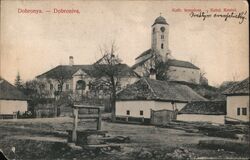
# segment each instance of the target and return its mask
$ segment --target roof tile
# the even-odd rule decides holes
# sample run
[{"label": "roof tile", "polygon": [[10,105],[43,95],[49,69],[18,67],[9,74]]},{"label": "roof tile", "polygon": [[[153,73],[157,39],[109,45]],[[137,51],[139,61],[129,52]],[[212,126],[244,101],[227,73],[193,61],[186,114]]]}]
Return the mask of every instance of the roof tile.
[{"label": "roof tile", "polygon": [[178,113],[179,114],[194,114],[211,115],[225,115],[226,113],[226,102],[224,101],[195,101],[197,102],[193,102],[189,103],[182,108]]},{"label": "roof tile", "polygon": [[206,99],[198,94],[189,87],[188,86],[172,82],[169,82],[156,80],[145,78],[140,79],[140,80],[129,86],[125,89],[118,93],[117,98],[119,100],[151,100],[172,101],[178,101],[182,102],[197,101],[205,101]]},{"label": "roof tile", "polygon": [[14,86],[5,80],[1,78],[0,79],[0,99],[5,100],[28,100],[28,98],[20,91]]},{"label": "roof tile", "polygon": [[249,95],[249,77],[240,82],[233,85],[229,88],[223,92],[223,94],[228,95],[233,95],[244,94]]}]

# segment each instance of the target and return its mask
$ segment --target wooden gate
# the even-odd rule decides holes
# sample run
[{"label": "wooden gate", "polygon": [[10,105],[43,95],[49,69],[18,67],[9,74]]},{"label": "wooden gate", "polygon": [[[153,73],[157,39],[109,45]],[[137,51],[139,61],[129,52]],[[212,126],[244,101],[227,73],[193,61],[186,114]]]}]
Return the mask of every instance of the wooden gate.
[{"label": "wooden gate", "polygon": [[169,110],[163,109],[165,110],[158,110],[156,111],[151,109],[151,124],[158,125],[163,125],[168,123],[172,121],[172,120],[176,120],[177,114],[177,112]]}]

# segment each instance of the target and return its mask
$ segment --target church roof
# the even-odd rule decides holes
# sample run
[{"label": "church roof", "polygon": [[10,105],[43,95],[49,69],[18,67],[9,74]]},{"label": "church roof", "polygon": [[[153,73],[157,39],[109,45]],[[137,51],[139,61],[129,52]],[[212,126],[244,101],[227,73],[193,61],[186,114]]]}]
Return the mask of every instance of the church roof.
[{"label": "church roof", "polygon": [[121,91],[117,94],[117,99],[120,100],[149,100],[168,101],[181,102],[200,101],[204,101],[208,100],[198,94],[189,87],[188,86],[172,82],[170,82],[155,80],[147,78],[143,78],[133,84],[129,85],[128,87]]},{"label": "church roof", "polygon": [[156,18],[153,25],[158,24],[169,24],[167,23],[165,18],[161,16],[160,16]]},{"label": "church roof", "polygon": [[[42,74],[37,76],[37,78],[50,78],[54,79],[58,77],[58,75],[63,75],[65,79],[70,79],[72,78],[74,73],[81,69],[83,71],[90,76],[94,77],[98,77],[101,76],[96,74],[101,74],[94,71],[97,69],[93,66],[95,65],[72,65],[74,66],[68,65],[60,65]],[[119,70],[121,72],[121,76],[133,76],[138,77],[138,76],[128,65],[124,64],[117,64],[117,66],[116,66]],[[102,66],[105,67],[105,65]]]},{"label": "church roof", "polygon": [[[168,59],[168,64],[169,66],[173,66],[187,68],[195,69],[199,69],[199,68],[190,62],[186,61],[184,61],[173,59]],[[145,51],[136,58],[136,60],[142,57],[150,54],[152,55],[153,53],[152,49],[149,49]],[[135,64],[131,67],[134,69],[139,66],[141,65],[151,58],[151,56],[148,56],[148,57],[138,63]]]},{"label": "church roof", "polygon": [[197,102],[193,102],[189,103],[182,108],[178,113],[179,114],[194,114],[211,115],[226,115],[226,101],[195,101]]},{"label": "church roof", "polygon": [[135,60],[139,59],[139,58],[149,54],[151,54],[152,50],[153,49],[149,49],[145,51],[139,55],[139,56],[135,58]]},{"label": "church roof", "polygon": [[190,62],[186,61],[183,61],[174,59],[170,59],[168,60],[169,66],[183,67],[186,68],[199,69],[199,68]]},{"label": "church roof", "polygon": [[228,95],[249,95],[249,77],[240,82],[233,85],[229,88],[223,92],[223,94]]},{"label": "church roof", "polygon": [[0,77],[0,99],[5,100],[28,100],[28,98],[20,91],[14,86],[5,80]]}]

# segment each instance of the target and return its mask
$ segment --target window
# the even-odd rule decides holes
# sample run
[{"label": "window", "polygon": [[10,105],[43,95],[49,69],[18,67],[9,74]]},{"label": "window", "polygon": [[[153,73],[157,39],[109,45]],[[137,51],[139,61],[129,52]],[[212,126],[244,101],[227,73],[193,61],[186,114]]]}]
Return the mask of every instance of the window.
[{"label": "window", "polygon": [[140,115],[143,115],[143,110],[140,110]]},{"label": "window", "polygon": [[162,42],[161,47],[162,50],[164,48],[164,44]]},{"label": "window", "polygon": [[62,88],[60,84],[58,84],[57,88],[59,89],[57,90],[62,90]]},{"label": "window", "polygon": [[81,80],[78,80],[76,84],[76,90],[85,90],[86,86],[86,85],[85,81]]},{"label": "window", "polygon": [[127,115],[130,115],[130,111],[128,109],[127,111]]},{"label": "window", "polygon": [[240,115],[240,108],[237,108],[237,115]]},{"label": "window", "polygon": [[66,84],[66,90],[69,90],[69,84]]},{"label": "window", "polygon": [[242,108],[242,115],[247,115],[247,108]]},{"label": "window", "polygon": [[161,27],[160,29],[163,33],[165,31],[165,27]]},{"label": "window", "polygon": [[53,90],[53,84],[50,84],[50,90]]},{"label": "window", "polygon": [[161,35],[161,39],[164,39],[164,35]]}]

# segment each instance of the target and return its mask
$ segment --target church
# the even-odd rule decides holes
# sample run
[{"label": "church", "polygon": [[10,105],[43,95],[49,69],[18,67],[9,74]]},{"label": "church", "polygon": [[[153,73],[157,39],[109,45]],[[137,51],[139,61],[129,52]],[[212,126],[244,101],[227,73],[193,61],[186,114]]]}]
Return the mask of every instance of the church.
[{"label": "church", "polygon": [[169,25],[164,17],[160,16],[156,18],[152,26],[151,27],[151,48],[145,51],[135,58],[135,63],[132,67],[132,68],[136,73],[142,77],[149,77],[150,73],[150,70],[154,69],[156,72],[156,79],[158,79],[157,76],[157,70],[160,68],[157,68],[157,62],[160,62],[159,61],[163,63],[165,67],[164,71],[167,77],[163,80],[179,82],[186,82],[196,84],[200,84],[200,70],[198,67],[191,63],[187,61],[178,60],[173,57],[169,48]]}]

